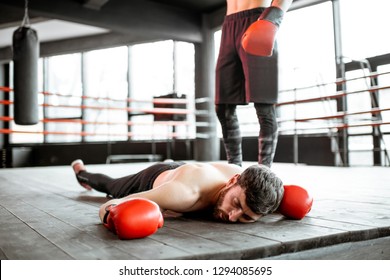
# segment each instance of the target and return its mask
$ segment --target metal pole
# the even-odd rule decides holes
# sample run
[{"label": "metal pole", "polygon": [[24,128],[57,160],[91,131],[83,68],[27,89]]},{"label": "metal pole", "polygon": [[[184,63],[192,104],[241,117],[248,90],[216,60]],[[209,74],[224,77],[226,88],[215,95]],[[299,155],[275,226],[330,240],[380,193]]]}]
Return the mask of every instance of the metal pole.
[{"label": "metal pole", "polygon": [[[343,59],[342,43],[341,24],[340,7],[339,0],[332,0],[333,15],[334,31],[334,35],[336,71],[337,78],[345,79],[345,67]],[[342,132],[339,132],[340,142],[339,147],[342,147],[342,153],[341,157],[342,161],[341,165],[345,166],[349,166],[349,157],[348,153],[349,149],[348,144],[348,129],[343,129]],[[347,111],[347,99],[344,95],[337,103],[337,110],[343,112]],[[337,87],[337,91],[346,91],[346,83],[340,83]],[[346,117],[344,117],[343,122],[347,121]],[[339,164],[336,162],[337,166]]]}]

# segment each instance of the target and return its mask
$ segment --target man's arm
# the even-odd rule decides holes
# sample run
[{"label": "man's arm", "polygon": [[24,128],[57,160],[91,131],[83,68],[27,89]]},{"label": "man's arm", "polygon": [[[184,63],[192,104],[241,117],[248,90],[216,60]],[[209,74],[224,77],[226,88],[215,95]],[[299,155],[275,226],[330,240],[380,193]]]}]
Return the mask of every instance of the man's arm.
[{"label": "man's arm", "polygon": [[292,0],[273,0],[270,7],[266,8],[261,14],[258,20],[251,24],[245,32],[242,37],[241,42],[243,49],[249,54],[259,56],[272,56],[277,32],[285,14],[292,2]]},{"label": "man's arm", "polygon": [[294,0],[273,0],[271,4],[271,6],[277,7],[285,12],[287,12],[287,11],[291,5],[293,1]]},{"label": "man's arm", "polygon": [[118,204],[129,200],[133,198],[144,198],[153,201],[159,205],[162,210],[171,210],[177,212],[184,212],[191,211],[196,203],[200,198],[200,193],[199,189],[194,186],[190,186],[186,185],[179,181],[170,181],[154,189],[148,191],[132,194],[122,198],[109,200],[100,207],[99,216],[102,222],[106,213],[106,209],[109,205]]}]

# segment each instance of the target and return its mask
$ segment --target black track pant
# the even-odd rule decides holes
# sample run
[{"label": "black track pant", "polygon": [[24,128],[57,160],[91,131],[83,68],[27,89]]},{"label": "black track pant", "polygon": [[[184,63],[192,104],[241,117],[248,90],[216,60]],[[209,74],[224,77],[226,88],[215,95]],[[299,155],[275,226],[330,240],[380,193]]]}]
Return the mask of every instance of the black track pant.
[{"label": "black track pant", "polygon": [[[276,118],[276,114],[275,105],[271,104],[254,103],[258,120],[260,127],[258,139],[258,163],[269,166],[272,164],[277,144],[278,132],[278,126]],[[239,165],[242,165],[242,139],[238,120],[236,112],[236,104],[216,104],[216,113],[221,125],[224,145],[228,162]]]}]

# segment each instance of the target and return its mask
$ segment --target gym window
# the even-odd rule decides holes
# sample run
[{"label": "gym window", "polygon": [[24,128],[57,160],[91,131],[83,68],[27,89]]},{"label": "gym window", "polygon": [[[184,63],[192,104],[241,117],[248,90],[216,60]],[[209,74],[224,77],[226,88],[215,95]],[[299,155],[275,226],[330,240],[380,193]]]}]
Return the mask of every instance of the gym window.
[{"label": "gym window", "polygon": [[189,110],[194,110],[194,48],[193,44],[168,40],[158,42],[96,50],[80,53],[67,54],[43,58],[39,59],[39,105],[40,123],[32,126],[19,126],[12,122],[10,127],[18,133],[13,133],[10,138],[10,143],[56,143],[79,142],[116,141],[161,139],[170,139],[174,136],[180,138],[195,138],[194,116],[189,115],[187,124],[170,125],[166,123],[162,125],[154,124],[153,114],[147,113],[130,113],[138,108],[147,109],[153,109],[152,101],[154,97],[175,93],[186,98]]}]

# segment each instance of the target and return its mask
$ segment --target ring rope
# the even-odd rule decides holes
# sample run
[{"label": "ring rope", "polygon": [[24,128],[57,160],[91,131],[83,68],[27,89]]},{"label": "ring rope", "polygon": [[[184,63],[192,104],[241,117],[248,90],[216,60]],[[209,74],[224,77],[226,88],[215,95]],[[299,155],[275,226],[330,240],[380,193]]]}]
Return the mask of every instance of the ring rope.
[{"label": "ring rope", "polygon": [[[89,99],[97,101],[100,100],[118,102],[130,102],[128,103],[135,102],[141,103],[164,104],[187,104],[190,102],[186,99],[180,98],[167,98],[155,96],[152,100],[142,99],[136,99],[130,98],[122,99],[118,99],[107,97],[103,97],[81,96],[77,96],[69,94],[53,93],[45,91],[42,91],[37,93],[42,94],[48,96],[57,96],[61,97],[74,98]],[[11,87],[0,86],[0,91],[11,92],[15,91]],[[196,99],[196,102],[199,103],[207,102],[211,99],[207,97],[205,98],[200,98]]]},{"label": "ring rope", "polygon": [[367,78],[376,78],[382,75],[386,75],[390,74],[390,71],[386,72],[380,72],[382,73],[375,72],[371,72],[370,74],[357,77],[349,78],[339,78],[334,81],[327,82],[323,83],[318,83],[320,84],[306,86],[288,89],[281,90],[278,92],[288,92],[292,91],[303,90],[325,86],[334,84],[339,85],[343,84],[347,82],[354,81]]},{"label": "ring rope", "polygon": [[375,114],[386,111],[390,111],[390,108],[382,108],[384,109],[378,108],[374,108],[371,110],[362,111],[348,112],[343,112],[335,113],[334,115],[320,116],[316,117],[300,118],[280,119],[278,119],[278,122],[289,122],[293,121],[298,122],[304,122],[314,120],[324,120],[342,118],[348,116],[358,115],[363,114]]},{"label": "ring rope", "polygon": [[377,127],[386,125],[390,125],[390,122],[374,121],[372,122],[352,123],[345,123],[337,125],[328,125],[312,127],[298,128],[281,128],[280,127],[279,132],[285,132],[289,131],[294,132],[300,131],[315,130],[319,130],[323,129],[325,130],[336,129],[340,130],[345,129],[359,127]]},{"label": "ring rope", "polygon": [[[154,138],[160,135],[152,134],[144,134],[128,132],[126,133],[116,133],[94,132],[88,132],[84,131],[78,132],[54,131],[27,131],[8,129],[0,129],[0,134],[32,134],[55,135],[63,135],[86,136],[115,136],[119,137],[120,136],[131,137],[138,136],[136,137],[145,136],[151,136]],[[191,134],[186,134],[174,132],[169,132],[171,133],[161,134],[162,137],[177,138],[177,139],[184,138],[189,138],[193,135]]]},{"label": "ring rope", "polygon": [[[67,135],[90,136],[124,136],[128,137],[141,136],[151,136],[156,137],[156,134],[144,134],[128,132],[126,133],[115,133],[93,132],[88,132],[84,131],[78,132],[52,131],[27,131],[8,129],[0,129],[0,134],[32,134],[55,135]],[[357,127],[366,127],[364,126],[373,127],[377,127],[386,125],[390,125],[390,122],[376,121],[378,122],[368,122],[343,124],[335,125],[321,126],[301,128],[280,128],[280,132],[285,132],[290,131],[294,132],[299,131],[316,130],[327,129],[325,130],[336,129],[345,129]],[[190,134],[184,135],[181,133],[171,132],[166,134],[161,134],[161,136],[175,138],[184,138],[193,136]]]},{"label": "ring rope", "polygon": [[390,89],[390,85],[385,85],[387,86],[373,86],[369,88],[365,89],[349,91],[338,91],[334,94],[333,94],[317,97],[302,99],[288,101],[277,103],[276,106],[292,105],[293,104],[306,103],[320,101],[325,101],[329,99],[335,99],[349,95],[357,93],[372,92],[378,91],[379,90]]},{"label": "ring rope", "polygon": [[[49,107],[60,108],[81,109],[104,110],[122,110],[126,111],[130,113],[147,114],[175,114],[182,115],[193,114],[194,112],[193,110],[176,108],[162,108],[144,109],[140,108],[122,107],[95,106],[85,105],[68,105],[66,104],[58,105],[43,103],[38,106]],[[0,104],[5,105],[11,105],[15,103],[12,101],[4,100],[0,100]]]},{"label": "ring rope", "polygon": [[[124,122],[113,122],[91,121],[87,121],[79,119],[61,119],[58,118],[54,119],[44,119],[40,120],[40,122],[45,123],[71,123],[75,124],[92,125],[126,125],[130,126],[139,125],[158,125],[175,126],[184,125],[188,126],[192,124],[191,123],[187,121],[164,121],[142,122],[136,122],[132,121]],[[11,117],[4,116],[0,116],[0,121],[12,121],[15,120]]]}]

